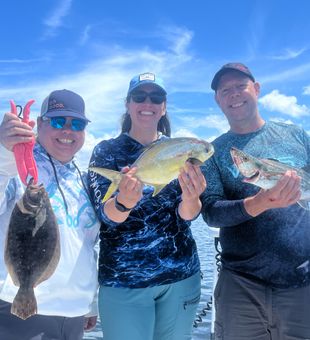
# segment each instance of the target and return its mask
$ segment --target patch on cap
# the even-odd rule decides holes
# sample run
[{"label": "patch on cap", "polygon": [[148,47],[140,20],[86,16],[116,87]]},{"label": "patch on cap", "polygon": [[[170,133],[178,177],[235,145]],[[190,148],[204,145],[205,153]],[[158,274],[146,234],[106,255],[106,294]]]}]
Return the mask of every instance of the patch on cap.
[{"label": "patch on cap", "polygon": [[143,73],[145,74],[140,74],[139,77],[139,81],[143,81],[147,80],[151,81],[155,81],[155,75],[152,73]]},{"label": "patch on cap", "polygon": [[52,110],[65,109],[65,108],[64,104],[59,102],[59,103],[55,100],[57,99],[52,99],[48,104],[48,110]]},{"label": "patch on cap", "polygon": [[132,78],[130,82],[129,87],[127,94],[128,97],[132,91],[136,89],[140,86],[144,84],[148,84],[148,83],[156,86],[162,91],[166,94],[166,92],[164,84],[162,79],[158,77],[156,77],[154,73],[149,72],[145,72],[145,73],[140,74]]},{"label": "patch on cap", "polygon": [[85,103],[82,97],[76,93],[69,90],[64,89],[62,90],[56,90],[50,93],[44,100],[41,107],[41,116],[45,116],[50,118],[60,116],[65,116],[77,118],[84,120],[89,122],[90,121],[85,115]]}]

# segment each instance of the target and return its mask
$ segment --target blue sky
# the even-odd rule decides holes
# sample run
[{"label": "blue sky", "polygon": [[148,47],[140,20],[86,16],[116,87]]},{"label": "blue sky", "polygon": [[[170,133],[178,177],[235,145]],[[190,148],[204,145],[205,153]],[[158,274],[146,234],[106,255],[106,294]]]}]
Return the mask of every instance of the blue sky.
[{"label": "blue sky", "polygon": [[38,115],[41,102],[52,90],[66,88],[77,92],[82,95],[86,102],[87,113],[92,122],[88,127],[86,143],[79,157],[81,162],[86,165],[92,149],[99,140],[116,136],[119,132],[121,114],[125,111],[124,102],[129,80],[136,74],[148,71],[154,72],[164,79],[168,93],[168,110],[172,124],[173,136],[196,136],[210,141],[228,129],[227,121],[215,103],[210,83],[215,72],[226,62],[239,61],[247,64],[261,86],[259,109],[264,119],[290,122],[303,126],[310,134],[310,0],[287,1],[279,0],[213,0],[170,1],[166,0],[149,1],[65,0],[30,0],[26,1],[10,0],[2,4],[0,18],[0,38],[1,42],[0,63],[0,113],[8,112],[9,99],[14,99],[16,103],[23,104],[31,98],[36,100],[32,110],[32,119]]}]

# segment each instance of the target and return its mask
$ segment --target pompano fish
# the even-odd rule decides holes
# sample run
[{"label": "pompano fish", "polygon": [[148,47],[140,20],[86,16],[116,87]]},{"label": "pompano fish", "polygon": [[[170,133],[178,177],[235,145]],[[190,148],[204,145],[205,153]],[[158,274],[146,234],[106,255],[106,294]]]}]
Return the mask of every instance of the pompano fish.
[{"label": "pompano fish", "polygon": [[26,319],[32,315],[37,314],[37,304],[33,289],[41,282],[46,280],[54,273],[60,257],[60,251],[59,228],[47,193],[42,185],[33,185],[33,180],[30,180],[23,196],[16,204],[12,212],[8,229],[5,246],[5,262],[9,273],[15,285],[19,287],[18,291],[13,301],[11,309],[11,313],[22,319]]},{"label": "pompano fish", "polygon": [[[132,167],[137,167],[136,177],[144,183],[154,187],[154,191],[153,196],[157,194],[169,183],[174,179],[176,179],[182,167],[184,167],[186,161],[188,160],[195,164],[202,165],[204,161],[205,161],[213,155],[214,151],[213,145],[205,141],[194,138],[184,137],[172,138],[161,140],[150,145],[139,157],[132,165]],[[103,198],[103,202],[109,199],[113,193],[118,187],[122,175],[120,172],[104,168],[90,167],[89,169],[107,178],[112,182],[109,187],[107,192]]]},{"label": "pompano fish", "polygon": [[269,189],[273,187],[284,174],[288,170],[294,170],[301,178],[301,197],[298,204],[305,209],[309,210],[310,192],[310,170],[308,167],[303,169],[293,167],[279,161],[270,159],[258,159],[238,149],[233,147],[230,151],[234,163],[237,167],[242,175],[245,177],[243,181],[257,186],[264,189]]}]

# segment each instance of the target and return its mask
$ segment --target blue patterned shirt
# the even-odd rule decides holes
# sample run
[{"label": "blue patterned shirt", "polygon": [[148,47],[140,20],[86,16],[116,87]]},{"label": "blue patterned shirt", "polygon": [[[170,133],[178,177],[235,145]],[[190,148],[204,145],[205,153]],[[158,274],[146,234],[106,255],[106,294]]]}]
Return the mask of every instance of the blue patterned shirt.
[{"label": "blue patterned shirt", "polygon": [[202,216],[210,226],[220,227],[220,240],[222,248],[222,263],[224,267],[263,282],[268,285],[283,288],[304,286],[310,283],[310,212],[295,204],[286,208],[272,209],[268,210],[254,218],[246,213],[243,203],[243,199],[256,194],[260,189],[256,186],[242,182],[242,176],[234,166],[229,151],[232,146],[236,147],[257,158],[272,158],[296,167],[300,168],[310,164],[310,139],[306,132],[297,126],[271,122],[267,122],[262,128],[255,132],[247,134],[237,134],[229,132],[217,138],[213,143],[215,150],[214,156],[206,162],[205,175],[209,183],[203,201]]},{"label": "blue patterned shirt", "polygon": [[[98,216],[101,222],[100,239],[99,274],[99,283],[106,286],[136,288],[141,288],[173,283],[191,276],[199,271],[199,261],[195,242],[190,229],[190,222],[182,219],[177,212],[178,205],[181,200],[181,190],[177,180],[172,181],[157,195],[152,197],[153,190],[152,186],[144,186],[142,198],[123,223],[113,222],[104,214],[102,200],[110,184],[110,180],[90,171],[88,180],[91,195]],[[126,134],[122,134],[116,138],[103,141],[96,146],[91,157],[90,166],[102,167],[120,171],[123,167],[132,165],[144,149],[144,146]]]}]

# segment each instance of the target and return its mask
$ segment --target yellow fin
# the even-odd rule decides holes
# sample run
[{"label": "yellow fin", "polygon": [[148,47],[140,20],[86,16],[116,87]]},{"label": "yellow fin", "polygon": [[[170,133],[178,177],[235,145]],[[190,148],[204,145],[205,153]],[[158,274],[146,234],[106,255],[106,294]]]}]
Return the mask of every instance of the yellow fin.
[{"label": "yellow fin", "polygon": [[103,203],[109,199],[116,189],[117,189],[121,179],[121,173],[117,171],[109,169],[96,167],[89,167],[89,170],[97,173],[107,178],[112,182],[109,187],[103,199],[102,200]]},{"label": "yellow fin", "polygon": [[117,184],[114,182],[112,182],[107,191],[103,199],[102,198],[102,203],[103,203],[108,200],[111,196],[116,190],[118,187],[119,181]]},{"label": "yellow fin", "polygon": [[166,185],[166,184],[162,185],[153,185],[154,187],[154,191],[152,195],[153,196],[157,195]]}]

